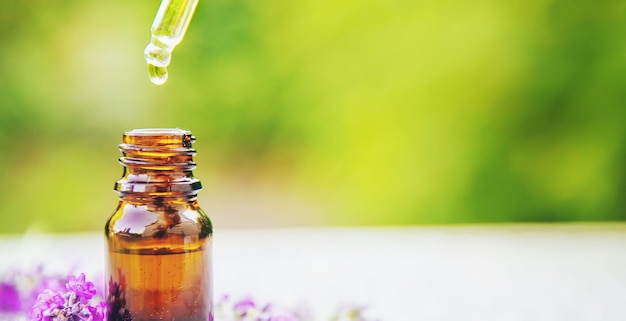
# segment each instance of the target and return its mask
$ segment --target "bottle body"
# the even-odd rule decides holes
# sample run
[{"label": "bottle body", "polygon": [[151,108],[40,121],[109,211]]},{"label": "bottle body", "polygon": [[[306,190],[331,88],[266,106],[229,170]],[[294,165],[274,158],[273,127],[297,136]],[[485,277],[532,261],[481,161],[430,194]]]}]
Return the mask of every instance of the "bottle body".
[{"label": "bottle body", "polygon": [[107,251],[106,268],[106,297],[108,305],[108,320],[131,320],[135,321],[160,320],[177,320],[204,321],[212,319],[212,294],[211,255],[212,227],[209,218],[199,207],[195,193],[200,187],[199,182],[192,177],[190,168],[195,167],[189,154],[193,154],[187,132],[180,133],[173,130],[173,134],[165,138],[162,131],[148,133],[158,137],[154,140],[142,131],[140,139],[127,139],[127,135],[138,135],[132,131],[125,134],[125,144],[119,145],[124,155],[119,161],[125,166],[124,177],[115,184],[120,197],[117,208],[105,225]]}]

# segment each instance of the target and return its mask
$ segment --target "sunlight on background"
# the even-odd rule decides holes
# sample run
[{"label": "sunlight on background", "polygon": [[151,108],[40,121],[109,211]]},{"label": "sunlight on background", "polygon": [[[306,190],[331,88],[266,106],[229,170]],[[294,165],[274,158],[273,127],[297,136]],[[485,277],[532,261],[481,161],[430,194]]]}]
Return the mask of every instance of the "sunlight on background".
[{"label": "sunlight on background", "polygon": [[168,83],[161,87],[150,84],[142,54],[158,3],[151,1],[8,1],[0,13],[0,133],[3,150],[0,160],[0,232],[100,230],[117,203],[112,186],[122,173],[117,147],[125,130],[143,127],[178,127],[191,130],[197,138],[197,175],[205,185],[199,199],[218,227],[254,227],[308,225],[377,225],[525,221],[618,220],[626,218],[625,184],[626,130],[623,124],[626,44],[622,36],[626,3],[615,1],[595,3],[542,0],[532,2],[367,0],[363,1],[201,1],[186,36],[174,54]]}]

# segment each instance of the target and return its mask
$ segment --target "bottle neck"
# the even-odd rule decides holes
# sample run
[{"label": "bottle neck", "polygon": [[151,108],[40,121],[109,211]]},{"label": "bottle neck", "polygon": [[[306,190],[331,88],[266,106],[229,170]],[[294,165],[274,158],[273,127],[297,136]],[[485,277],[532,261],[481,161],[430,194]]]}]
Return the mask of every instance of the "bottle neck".
[{"label": "bottle neck", "polygon": [[201,188],[201,182],[194,177],[192,171],[197,165],[192,161],[196,151],[190,147],[195,138],[189,132],[178,129],[143,129],[126,132],[123,137],[123,143],[118,146],[123,155],[119,160],[124,167],[124,172],[122,178],[116,182],[114,188],[121,197],[176,198],[187,199],[193,198]]}]

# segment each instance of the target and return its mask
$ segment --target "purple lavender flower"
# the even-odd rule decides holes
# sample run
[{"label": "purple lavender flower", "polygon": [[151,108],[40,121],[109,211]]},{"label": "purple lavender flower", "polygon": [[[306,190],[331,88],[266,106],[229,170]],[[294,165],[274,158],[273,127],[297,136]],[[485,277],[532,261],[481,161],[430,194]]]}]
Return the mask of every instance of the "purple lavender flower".
[{"label": "purple lavender flower", "polygon": [[225,295],[217,300],[215,308],[216,316],[215,320],[228,321],[304,321],[304,319],[300,319],[295,311],[283,309],[271,303],[261,304],[250,297],[245,297],[239,300],[231,301],[229,295]]},{"label": "purple lavender flower", "polygon": [[93,321],[101,321],[105,320],[107,313],[107,305],[106,301],[102,300],[96,307],[89,306],[89,309],[93,317]]},{"label": "purple lavender flower", "polygon": [[89,301],[96,293],[92,282],[85,281],[85,274],[81,274],[77,277],[72,275],[68,276],[68,280],[65,286],[66,292],[56,291],[56,292],[48,288],[39,294],[36,301],[31,310],[30,319],[37,321],[58,321],[62,320],[81,321],[103,321],[106,313],[104,302],[100,302],[98,305],[94,306],[89,305]]},{"label": "purple lavender flower", "polygon": [[15,285],[7,282],[2,282],[0,285],[0,312],[19,312],[21,303],[20,300],[20,295],[18,290]]},{"label": "purple lavender flower", "polygon": [[30,316],[31,320],[42,321],[54,320],[51,317],[56,314],[63,308],[64,308],[65,300],[60,293],[56,293],[51,290],[47,289],[38,295],[37,300],[32,308]]},{"label": "purple lavender flower", "polygon": [[82,303],[88,302],[96,293],[95,287],[93,283],[85,281],[85,274],[81,273],[78,277],[71,275],[68,276],[68,281],[66,285],[67,290],[74,292],[78,297]]},{"label": "purple lavender flower", "polygon": [[255,302],[249,297],[247,297],[235,303],[233,307],[235,311],[235,313],[239,316],[243,316],[247,315],[250,310],[255,308],[256,306]]}]

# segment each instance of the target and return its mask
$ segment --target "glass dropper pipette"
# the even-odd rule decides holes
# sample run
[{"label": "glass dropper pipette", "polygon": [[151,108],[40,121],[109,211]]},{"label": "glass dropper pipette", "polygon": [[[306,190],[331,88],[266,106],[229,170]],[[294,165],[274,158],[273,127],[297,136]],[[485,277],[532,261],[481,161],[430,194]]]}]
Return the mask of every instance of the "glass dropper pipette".
[{"label": "glass dropper pipette", "polygon": [[167,66],[170,64],[172,51],[182,41],[199,0],[162,0],[161,4],[156,15],[151,28],[151,41],[145,48],[144,53],[148,68],[150,79],[154,84],[161,85],[166,82],[168,75]]}]

